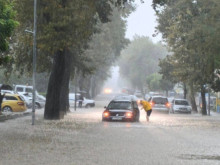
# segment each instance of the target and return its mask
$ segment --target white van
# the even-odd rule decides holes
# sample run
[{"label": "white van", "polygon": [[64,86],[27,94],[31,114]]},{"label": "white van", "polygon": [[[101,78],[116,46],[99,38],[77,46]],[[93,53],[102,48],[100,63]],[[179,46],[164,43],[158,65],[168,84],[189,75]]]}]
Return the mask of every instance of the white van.
[{"label": "white van", "polygon": [[14,89],[15,93],[19,93],[17,94],[22,93],[32,93],[33,91],[33,86],[19,85],[15,85]]}]

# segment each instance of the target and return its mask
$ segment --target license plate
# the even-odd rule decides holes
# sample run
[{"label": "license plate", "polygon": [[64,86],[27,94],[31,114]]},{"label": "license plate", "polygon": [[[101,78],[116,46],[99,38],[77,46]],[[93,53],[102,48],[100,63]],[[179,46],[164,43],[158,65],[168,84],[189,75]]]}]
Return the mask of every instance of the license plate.
[{"label": "license plate", "polygon": [[112,117],[112,120],[122,120],[122,117]]}]

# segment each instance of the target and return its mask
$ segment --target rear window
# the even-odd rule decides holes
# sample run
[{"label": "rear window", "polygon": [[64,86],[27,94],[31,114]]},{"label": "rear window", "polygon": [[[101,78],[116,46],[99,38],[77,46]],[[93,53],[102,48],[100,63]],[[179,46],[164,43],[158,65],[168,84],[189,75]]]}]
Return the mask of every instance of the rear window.
[{"label": "rear window", "polygon": [[16,97],[12,96],[5,96],[5,99],[8,100],[18,100]]},{"label": "rear window", "polygon": [[108,105],[108,109],[131,109],[131,102],[114,102],[116,101],[112,102]]},{"label": "rear window", "polygon": [[189,103],[187,101],[183,100],[175,100],[175,104],[178,105],[189,105]]},{"label": "rear window", "polygon": [[16,88],[17,92],[23,92],[23,88],[22,87],[18,87]]},{"label": "rear window", "polygon": [[34,92],[33,91],[33,89],[31,88],[27,88],[26,87],[25,92],[30,93]]},{"label": "rear window", "polygon": [[167,100],[169,99],[160,97],[156,97],[151,100],[156,104],[165,104],[169,101]]}]

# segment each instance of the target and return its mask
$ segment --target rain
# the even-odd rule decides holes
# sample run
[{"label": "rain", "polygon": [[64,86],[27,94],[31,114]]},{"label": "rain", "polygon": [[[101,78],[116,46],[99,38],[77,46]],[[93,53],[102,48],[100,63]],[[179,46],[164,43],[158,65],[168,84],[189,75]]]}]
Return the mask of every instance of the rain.
[{"label": "rain", "polygon": [[47,165],[139,165],[145,164],[154,165],[183,165],[220,164],[220,54],[219,50],[220,34],[219,25],[220,5],[218,0],[202,1],[188,0],[175,1],[159,0],[109,0],[99,1],[95,0],[71,1],[62,0],[58,1],[46,0],[0,0],[0,136],[0,165]]}]

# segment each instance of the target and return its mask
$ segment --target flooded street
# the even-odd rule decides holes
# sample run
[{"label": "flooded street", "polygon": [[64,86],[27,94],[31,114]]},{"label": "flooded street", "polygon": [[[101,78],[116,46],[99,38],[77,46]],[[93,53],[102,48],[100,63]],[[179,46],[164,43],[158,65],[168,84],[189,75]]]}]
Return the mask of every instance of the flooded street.
[{"label": "flooded street", "polygon": [[198,114],[165,114],[153,112],[149,124],[145,118],[145,112],[141,111],[140,122],[102,122],[100,118],[104,107],[110,101],[99,96],[96,100],[96,107],[87,109],[83,108],[75,110],[71,107],[71,113],[68,114],[64,120],[58,121],[43,121],[43,110],[36,111],[37,118],[35,127],[31,125],[31,116],[10,120],[0,123],[1,138],[0,145],[0,165],[10,165],[14,164],[25,165],[35,165],[39,164],[44,165],[109,165],[141,165],[145,164],[154,165],[164,165],[188,164],[196,165],[209,164],[216,165],[220,164],[220,115],[212,113],[211,117]]}]

